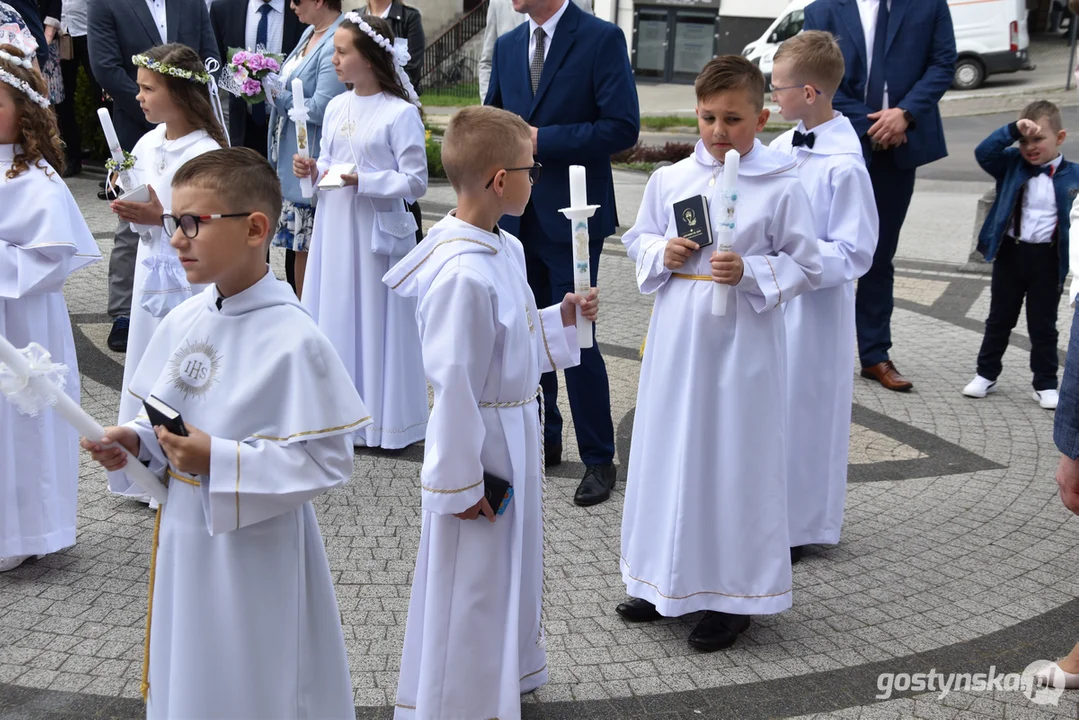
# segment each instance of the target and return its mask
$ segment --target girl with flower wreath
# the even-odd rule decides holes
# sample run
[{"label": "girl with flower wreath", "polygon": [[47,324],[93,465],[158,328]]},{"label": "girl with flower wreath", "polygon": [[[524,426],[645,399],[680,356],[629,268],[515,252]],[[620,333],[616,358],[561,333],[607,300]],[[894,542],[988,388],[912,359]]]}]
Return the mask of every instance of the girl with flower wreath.
[{"label": "girl with flower wreath", "polygon": [[355,165],[356,172],[344,175],[344,188],[320,189],[302,302],[338,352],[375,421],[354,436],[355,445],[400,450],[424,438],[429,410],[419,335],[415,319],[416,299],[397,296],[382,281],[382,276],[416,245],[417,222],[406,206],[426,193],[428,177],[424,129],[415,92],[403,69],[408,60],[407,41],[395,39],[387,21],[349,12],[334,35],[334,64],[338,77],[352,89],[330,100],[324,117],[319,159],[293,158],[296,176],[310,175],[316,183],[335,164]]},{"label": "girl with flower wreath", "polygon": [[190,285],[162,224],[161,216],[170,209],[172,176],[186,161],[207,152],[228,146],[226,134],[211,99],[216,93],[216,87],[195,50],[182,44],[168,44],[155,47],[132,59],[137,68],[138,100],[148,122],[157,126],[141,138],[133,150],[134,170],[138,182],[149,190],[149,202],[113,201],[109,207],[122,219],[131,223],[141,237],[136,258],[131,315],[118,424],[129,422],[142,410],[142,399],[128,391],[129,384],[154,331],[168,312],[204,287]]},{"label": "girl with flower wreath", "polygon": [[[51,352],[51,361],[62,365],[52,379],[65,382],[65,391],[78,403],[79,379],[73,335],[62,289],[68,275],[102,257],[74,199],[61,179],[64,157],[44,78],[33,68],[29,53],[6,43],[0,47],[0,207],[8,211],[0,213],[0,334],[18,348],[39,345],[31,351],[31,361],[45,359],[41,353]],[[0,400],[0,573],[16,568],[30,556],[52,553],[75,544],[79,460],[77,432],[52,412],[30,417],[19,414],[12,404]]]}]

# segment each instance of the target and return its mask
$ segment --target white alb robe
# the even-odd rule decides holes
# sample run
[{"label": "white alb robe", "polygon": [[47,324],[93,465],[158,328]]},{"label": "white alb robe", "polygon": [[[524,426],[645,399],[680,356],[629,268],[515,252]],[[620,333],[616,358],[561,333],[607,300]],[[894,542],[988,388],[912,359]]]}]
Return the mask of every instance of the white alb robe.
[{"label": "white alb robe", "polygon": [[822,276],[819,288],[788,301],[784,311],[788,352],[788,414],[787,435],[788,520],[791,546],[839,543],[845,502],[854,371],[855,311],[855,281],[871,267],[878,236],[878,217],[871,182],[864,164],[860,139],[847,118],[836,112],[833,119],[813,129],[814,147],[792,147],[793,132],[807,132],[803,124],[773,140],[771,147],[794,157],[815,216],[818,247],[822,257]]},{"label": "white alb robe", "polygon": [[[132,420],[143,410],[141,402],[128,391],[132,379],[150,339],[161,320],[142,307],[144,293],[151,271],[146,264],[148,260],[171,266],[172,277],[184,280],[165,289],[156,286],[149,288],[150,292],[167,294],[169,298],[165,301],[175,306],[205,288],[205,285],[189,285],[176,252],[170,245],[170,238],[160,224],[152,227],[139,226],[140,238],[136,259],[130,316],[130,327],[124,363],[123,388],[121,393],[118,423],[123,424]],[[198,130],[171,141],[165,138],[166,125],[160,124],[141,138],[132,152],[136,159],[135,172],[139,182],[153,187],[165,213],[171,212],[172,177],[186,161],[205,153],[221,148],[204,130]]]},{"label": "white alb robe", "polygon": [[[425,461],[421,473],[422,527],[407,621],[395,715],[396,720],[514,720],[520,718],[520,695],[547,682],[546,653],[540,627],[543,577],[542,430],[536,398],[541,373],[578,364],[580,355],[574,326],[563,329],[559,305],[539,311],[527,282],[523,249],[518,239],[503,232],[489,233],[449,216],[434,226],[424,240],[385,276],[385,282],[398,293],[416,299],[424,365],[435,394],[425,445]],[[453,516],[475,505],[483,495],[483,471],[511,481],[515,493],[505,513],[492,524],[484,518],[465,522]]]},{"label": "white alb robe", "polygon": [[[130,388],[141,397],[152,394],[179,411],[185,421],[212,436],[210,475],[193,477],[170,469],[145,415],[126,425],[137,430],[142,443],[140,458],[169,480],[169,495],[158,516],[151,569],[147,718],[301,718],[316,720],[354,717],[353,693],[332,577],[311,500],[350,479],[353,467],[352,431],[371,421],[335,351],[302,308],[288,285],[275,279],[267,267],[267,274],[250,288],[218,303],[214,285],[168,313],[151,339]],[[123,472],[108,474],[112,491],[131,492],[131,482]]]},{"label": "white alb robe", "polygon": [[416,299],[393,294],[382,282],[383,275],[415,246],[416,221],[403,205],[425,194],[428,181],[424,129],[417,108],[404,100],[384,94],[361,97],[350,91],[331,99],[325,112],[318,165],[320,174],[334,164],[351,163],[358,167],[358,186],[320,191],[301,301],[337,350],[375,421],[354,437],[356,445],[400,449],[423,439],[429,411],[427,389],[415,320]]},{"label": "white alb robe", "polygon": [[[77,403],[80,397],[79,375],[72,331],[62,289],[67,276],[102,257],[75,201],[56,170],[33,166],[13,179],[6,178],[16,151],[14,145],[0,145],[0,246],[0,333],[20,350],[34,341],[50,352],[52,361],[68,366],[65,390]],[[50,553],[75,544],[79,454],[78,433],[49,408],[32,418],[20,414],[0,395],[0,558]]]},{"label": "white alb robe", "polygon": [[731,289],[726,316],[712,316],[711,245],[694,254],[676,276],[662,264],[666,242],[677,235],[673,204],[698,194],[717,199],[710,203],[712,228],[717,228],[722,168],[699,141],[692,157],[656,172],[649,180],[635,225],[622,239],[635,263],[639,290],[656,296],[642,365],[628,471],[622,530],[621,570],[629,595],[651,601],[664,616],[679,616],[701,610],[746,614],[773,614],[791,607],[791,571],[788,545],[784,442],[786,355],[781,303],[816,286],[821,272],[811,209],[791,159],[757,143],[742,159],[737,184],[738,200],[733,250],[741,256],[745,267],[743,280]]}]

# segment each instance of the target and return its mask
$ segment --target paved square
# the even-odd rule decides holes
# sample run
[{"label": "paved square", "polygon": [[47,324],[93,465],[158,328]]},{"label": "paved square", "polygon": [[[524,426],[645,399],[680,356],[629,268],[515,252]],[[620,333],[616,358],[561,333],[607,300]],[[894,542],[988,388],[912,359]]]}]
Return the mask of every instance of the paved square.
[{"label": "paved square", "polygon": [[[1067,692],[1056,705],[1038,706],[1016,691],[896,693],[888,700],[877,700],[879,673],[1019,672],[1036,659],[1057,659],[1079,639],[1079,577],[1071,564],[1079,545],[1079,523],[1062,507],[1056,493],[1052,417],[1029,398],[1025,326],[1016,329],[996,395],[973,401],[958,392],[972,376],[987,304],[988,276],[955,272],[967,256],[973,207],[985,184],[920,181],[898,260],[893,359],[917,386],[911,394],[898,395],[861,380],[856,381],[847,518],[841,545],[814,549],[795,569],[794,609],[780,615],[758,618],[733,650],[698,655],[685,642],[696,616],[631,627],[612,612],[625,595],[618,568],[622,484],[610,502],[584,510],[570,501],[583,470],[567,425],[566,460],[550,478],[547,501],[550,684],[523,699],[526,718],[570,718],[830,716],[856,718],[1075,717],[1079,693]],[[108,495],[102,473],[84,457],[80,484],[78,545],[0,576],[0,718],[135,718],[144,713],[138,695],[142,662],[152,513],[140,504]],[[394,459],[358,453],[352,482],[315,503],[334,575],[348,647],[358,718],[391,717],[419,524],[418,473],[423,449],[415,447]],[[600,265],[603,306],[598,332],[610,374],[620,476],[624,480],[639,371],[638,350],[652,302],[637,292],[630,263],[617,239],[610,240]],[[106,349],[105,262],[74,275],[65,288],[80,355],[84,407],[107,425],[117,412],[123,357]],[[88,176],[70,182],[106,256],[115,224],[105,204],[96,199],[96,180]],[[645,182],[644,175],[617,173],[621,219],[631,222]],[[433,187],[423,203],[431,221],[453,201],[447,186]],[[1060,349],[1066,349],[1071,310],[1062,304]],[[951,219],[934,228],[935,213]]]}]

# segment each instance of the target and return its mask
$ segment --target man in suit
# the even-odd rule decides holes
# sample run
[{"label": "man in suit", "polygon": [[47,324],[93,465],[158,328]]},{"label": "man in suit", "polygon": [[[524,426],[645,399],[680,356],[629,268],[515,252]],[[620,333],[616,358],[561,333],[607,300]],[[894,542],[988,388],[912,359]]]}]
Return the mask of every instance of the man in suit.
[{"label": "man in suit", "polygon": [[[139,91],[136,81],[137,71],[131,57],[163,43],[182,43],[196,50],[203,59],[212,57],[220,60],[205,0],[90,0],[88,15],[88,49],[94,77],[113,100],[112,118],[121,146],[130,152],[139,139],[153,127],[145,119],[136,97]],[[113,326],[108,339],[110,350],[125,352],[138,238],[126,222],[120,221],[109,261],[109,289],[108,312],[113,319]]]},{"label": "man in suit", "polygon": [[420,80],[423,70],[425,43],[425,37],[420,10],[397,0],[371,0],[367,3],[353,3],[355,10],[361,14],[368,14],[385,19],[390,25],[395,37],[407,39],[410,60],[405,66],[406,73],[418,94],[420,90]]},{"label": "man in suit", "polygon": [[[296,47],[305,27],[298,19],[288,0],[215,0],[210,8],[210,17],[219,55],[224,63],[230,48],[253,49],[261,45],[269,52],[285,57]],[[251,148],[265,157],[267,153],[268,113],[265,103],[253,107],[239,97],[231,96],[229,100],[229,132],[231,145]]]},{"label": "man in suit", "polygon": [[[485,29],[480,59],[478,63],[478,70],[481,102],[486,98],[491,72],[491,67],[495,44],[498,38],[522,24],[528,20],[528,15],[514,11],[512,0],[490,0],[487,15],[487,24]],[[592,14],[592,0],[573,0],[585,13]]]},{"label": "man in suit", "polygon": [[[570,0],[513,0],[514,10],[527,14],[530,19],[496,41],[486,103],[519,114],[532,126],[533,155],[545,168],[543,181],[536,186],[522,218],[503,217],[500,226],[519,237],[525,249],[529,281],[540,307],[548,306],[573,290],[570,222],[558,210],[570,205],[569,165],[585,165],[589,203],[600,206],[589,223],[591,282],[595,286],[603,240],[614,232],[617,221],[610,156],[634,145],[639,136],[640,116],[637,93],[623,32],[615,25],[585,13]],[[608,499],[616,479],[614,438],[606,367],[597,346],[581,351],[581,365],[565,371],[569,401],[585,475],[573,499],[579,506],[593,505]],[[545,440],[547,466],[558,465],[562,452],[562,419],[557,407],[557,374],[549,373],[542,377],[546,415]]]},{"label": "man in suit", "polygon": [[907,391],[914,385],[901,375],[889,358],[894,272],[892,262],[914,188],[916,168],[947,156],[947,152],[938,103],[952,82],[957,55],[951,17],[946,0],[818,0],[805,8],[804,30],[825,30],[836,36],[844,56],[847,71],[833,101],[835,109],[846,115],[863,140],[880,222],[879,239],[871,268],[859,281],[856,296],[856,324],[862,376],[878,381],[888,390]]}]

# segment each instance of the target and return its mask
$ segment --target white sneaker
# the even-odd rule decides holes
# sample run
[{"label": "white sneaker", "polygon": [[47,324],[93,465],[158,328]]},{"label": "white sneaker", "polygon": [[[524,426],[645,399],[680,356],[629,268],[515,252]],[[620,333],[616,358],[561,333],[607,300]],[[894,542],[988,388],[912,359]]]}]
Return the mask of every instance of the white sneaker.
[{"label": "white sneaker", "polygon": [[1048,390],[1034,391],[1032,395],[1033,399],[1038,402],[1041,408],[1054,410],[1057,408],[1059,396],[1058,391],[1054,389]]},{"label": "white sneaker", "polygon": [[0,558],[0,573],[12,570],[18,567],[31,556],[14,556],[16,557]]},{"label": "white sneaker", "polygon": [[974,379],[963,389],[962,394],[968,397],[975,398],[984,398],[988,393],[995,392],[997,383],[998,382],[989,380],[977,374]]}]

